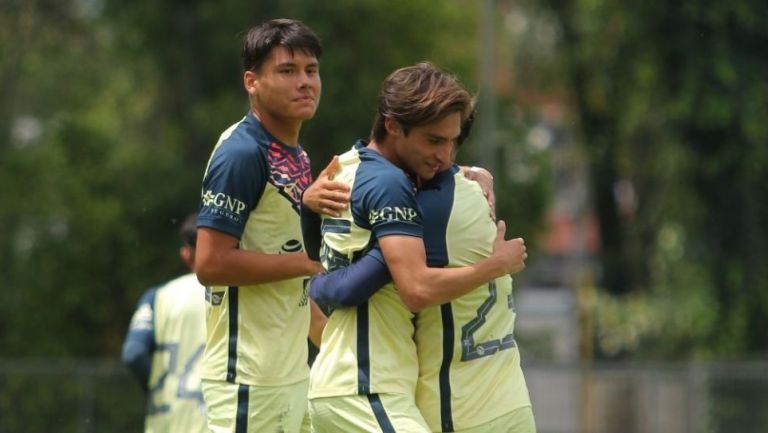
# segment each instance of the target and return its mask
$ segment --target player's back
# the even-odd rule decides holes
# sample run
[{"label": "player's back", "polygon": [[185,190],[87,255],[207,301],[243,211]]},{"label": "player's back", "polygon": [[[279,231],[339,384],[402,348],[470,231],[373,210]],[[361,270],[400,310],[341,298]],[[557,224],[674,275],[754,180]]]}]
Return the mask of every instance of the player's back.
[{"label": "player's back", "polygon": [[156,290],[154,302],[154,327],[156,347],[153,355],[148,398],[148,407],[145,432],[185,433],[206,432],[205,412],[200,385],[200,363],[205,341],[205,312],[204,287],[200,285],[194,274],[188,274],[171,281]]},{"label": "player's back", "polygon": [[[427,422],[434,431],[450,431],[477,426],[517,408],[530,404],[527,390],[519,363],[519,355],[513,336],[515,314],[513,306],[511,277],[505,276],[477,288],[468,294],[449,303],[425,309],[417,315],[415,336],[419,358],[419,379],[417,389],[417,403]],[[454,167],[452,171],[440,173],[419,192],[419,202],[430,223],[425,228],[425,243],[430,266],[460,267],[470,265],[490,255],[496,234],[495,223],[491,220],[488,204],[478,185],[468,180]]]}]

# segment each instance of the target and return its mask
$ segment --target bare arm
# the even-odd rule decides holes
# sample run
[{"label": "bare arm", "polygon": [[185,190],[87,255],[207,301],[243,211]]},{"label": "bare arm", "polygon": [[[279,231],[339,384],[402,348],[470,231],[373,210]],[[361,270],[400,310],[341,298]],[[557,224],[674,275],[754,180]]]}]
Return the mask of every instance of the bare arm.
[{"label": "bare arm", "polygon": [[527,256],[523,238],[504,240],[505,228],[504,222],[500,221],[497,226],[497,237],[494,244],[494,252],[490,257],[469,266],[456,268],[427,268],[425,248],[421,239],[417,237],[397,235],[381,237],[379,242],[387,264],[403,301],[412,311],[418,311],[429,306],[444,303],[462,296],[478,286],[503,275],[521,271],[525,266],[524,262]]},{"label": "bare arm", "polygon": [[195,267],[195,271],[200,282],[205,285],[239,286],[273,282],[301,276],[309,276],[322,271],[322,266],[317,262],[311,261],[305,253],[287,254],[267,254],[239,249],[237,238],[217,230],[204,227],[198,228]]},{"label": "bare arm", "polygon": [[310,303],[311,319],[309,333],[309,338],[316,347],[320,348],[321,344],[321,339],[323,330],[327,322],[327,318],[321,309],[314,301],[310,299]]}]

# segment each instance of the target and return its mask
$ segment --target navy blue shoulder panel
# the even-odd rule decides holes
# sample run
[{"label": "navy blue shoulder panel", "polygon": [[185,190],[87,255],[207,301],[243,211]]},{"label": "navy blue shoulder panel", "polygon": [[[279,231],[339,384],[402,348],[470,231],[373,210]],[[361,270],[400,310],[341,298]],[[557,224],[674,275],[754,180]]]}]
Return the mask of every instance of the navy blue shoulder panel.
[{"label": "navy blue shoulder panel", "polygon": [[267,162],[267,151],[274,138],[268,134],[250,112],[221,143],[212,154],[202,186],[202,197],[197,224],[201,226],[210,227],[229,234],[239,239],[243,232],[250,212],[257,206],[269,177],[269,168]]},{"label": "navy blue shoulder panel", "polygon": [[415,198],[415,188],[403,171],[394,165],[377,152],[367,148],[361,147],[360,152],[361,162],[358,168],[351,196],[351,202],[353,217],[357,226],[372,230],[377,237],[393,234],[402,234],[422,237],[422,219],[420,210]]},{"label": "navy blue shoulder panel", "polygon": [[433,267],[442,267],[448,265],[448,255],[446,237],[447,227],[453,206],[455,187],[455,175],[460,168],[455,165],[449,169],[439,173],[431,180],[422,187],[417,196],[417,200],[427,221],[424,228],[424,240],[428,266]]}]

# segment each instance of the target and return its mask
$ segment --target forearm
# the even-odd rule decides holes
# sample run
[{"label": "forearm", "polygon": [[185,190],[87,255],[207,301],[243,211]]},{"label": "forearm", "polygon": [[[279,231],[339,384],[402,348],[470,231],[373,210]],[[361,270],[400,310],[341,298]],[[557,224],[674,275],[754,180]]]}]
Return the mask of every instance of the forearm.
[{"label": "forearm", "polygon": [[322,305],[334,308],[339,308],[356,306],[366,301],[378,290],[386,284],[392,281],[390,274],[383,259],[375,257],[373,252],[365,255],[356,262],[346,267],[327,273],[315,274],[310,281],[310,297]]},{"label": "forearm", "polygon": [[232,248],[228,250],[203,256],[199,255],[196,262],[196,272],[199,280],[203,285],[230,286],[236,286],[260,284],[311,275],[319,270],[319,265],[309,259],[305,253],[281,254],[268,254]]},{"label": "forearm", "polygon": [[399,274],[392,269],[394,281],[402,298],[412,311],[417,311],[435,305],[439,305],[451,301],[464,295],[486,283],[505,274],[503,267],[498,265],[497,260],[491,259],[486,259],[469,266],[453,268],[442,268],[414,267]]},{"label": "forearm", "polygon": [[212,229],[203,227],[198,229],[197,245],[195,259],[195,271],[199,280],[203,285],[212,286],[236,286],[260,284],[311,275],[322,270],[320,264],[310,260],[304,252],[289,254],[267,254],[253,251],[243,250],[238,247],[238,239],[228,234]]},{"label": "forearm", "polygon": [[400,295],[405,304],[413,311],[418,311],[429,306],[441,304],[457,298],[479,286],[506,273],[507,269],[502,259],[492,256],[469,266],[453,268],[431,268],[427,267],[426,253],[421,239],[403,236],[388,236],[379,239],[382,251],[388,267]]},{"label": "forearm", "polygon": [[321,339],[323,330],[327,322],[327,318],[319,306],[315,302],[310,299],[311,319],[309,333],[309,339],[318,349],[321,345]]}]

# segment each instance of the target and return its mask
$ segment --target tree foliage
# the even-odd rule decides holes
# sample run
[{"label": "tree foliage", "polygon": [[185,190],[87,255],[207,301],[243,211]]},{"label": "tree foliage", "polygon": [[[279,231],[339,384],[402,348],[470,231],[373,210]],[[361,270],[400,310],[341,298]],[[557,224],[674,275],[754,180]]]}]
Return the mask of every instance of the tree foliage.
[{"label": "tree foliage", "polygon": [[239,59],[243,31],[268,18],[287,16],[301,19],[314,28],[325,44],[321,61],[324,90],[317,117],[305,123],[301,140],[311,155],[316,173],[332,156],[348,149],[356,138],[368,136],[380,82],[393,69],[427,59],[458,74],[471,90],[475,87],[477,12],[473,2],[461,0],[437,3],[427,0],[384,2],[370,0],[333,2],[260,0],[183,1],[60,1],[0,2],[0,76],[5,84],[0,94],[0,274],[0,282],[6,293],[0,307],[0,344],[4,356],[115,356],[119,351],[132,310],[142,291],[185,271],[177,258],[179,221],[198,206],[201,177],[211,150],[221,132],[244,115],[248,107]]},{"label": "tree foliage", "polygon": [[[301,140],[312,156],[314,172],[369,131],[380,82],[393,69],[426,59],[455,72],[473,92],[479,91],[480,3],[471,0],[429,1],[340,0],[332,3],[303,0],[87,1],[0,1],[0,197],[0,283],[6,292],[0,307],[0,344],[4,356],[88,356],[117,354],[134,304],[144,289],[184,271],[176,256],[178,220],[198,205],[201,174],[218,134],[247,111],[239,61],[240,39],[247,27],[269,18],[286,15],[306,21],[323,39],[323,96],[317,116],[304,124]],[[649,356],[726,356],[765,352],[768,300],[767,172],[768,58],[764,53],[768,6],[757,0],[720,1],[698,0],[617,3],[602,0],[497,2],[499,29],[515,27],[514,6],[547,25],[516,32],[513,46],[500,44],[496,60],[501,69],[513,63],[517,69],[498,78],[498,130],[500,173],[496,173],[499,212],[513,232],[534,240],[551,192],[551,154],[526,142],[541,119],[538,109],[553,98],[567,103],[577,123],[566,131],[585,149],[602,242],[600,286],[615,296],[603,300],[599,320],[602,335],[621,351]],[[461,163],[476,164],[479,135],[474,134],[459,154]]]},{"label": "tree foliage", "polygon": [[[768,92],[764,77],[768,75],[768,58],[760,49],[768,37],[765,25],[768,9],[764,2],[747,0],[725,3],[707,0],[631,2],[549,0],[547,4],[561,26],[562,53],[566,57],[574,107],[580,119],[581,139],[589,154],[593,202],[600,218],[602,286],[614,294],[630,293],[673,308],[659,319],[665,326],[649,334],[645,352],[678,356],[691,353],[720,357],[768,350],[764,330],[768,320],[768,235],[762,222],[768,218],[766,182],[768,178],[765,118],[768,107]],[[636,207],[624,206],[616,188],[623,180],[633,187]]]}]

